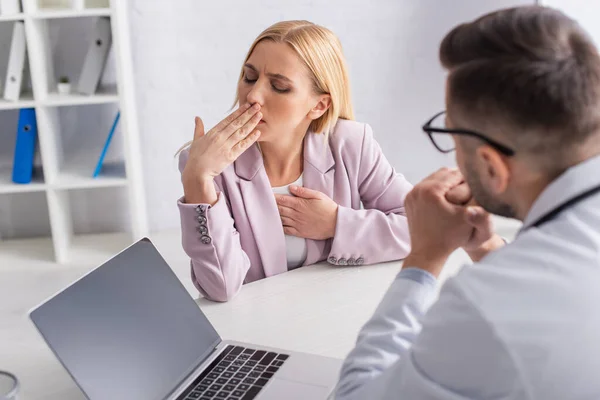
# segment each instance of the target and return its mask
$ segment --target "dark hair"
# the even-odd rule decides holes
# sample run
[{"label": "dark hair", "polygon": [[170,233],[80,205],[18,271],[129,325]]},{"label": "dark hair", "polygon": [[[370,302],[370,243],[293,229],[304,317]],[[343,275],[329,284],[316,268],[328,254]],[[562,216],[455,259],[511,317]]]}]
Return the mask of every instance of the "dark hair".
[{"label": "dark hair", "polygon": [[448,94],[449,110],[454,109],[464,120],[481,121],[510,128],[501,134],[514,145],[517,151],[546,152],[553,146],[575,145],[588,139],[600,129],[600,56],[596,47],[585,31],[573,20],[558,10],[540,6],[527,6],[500,10],[483,16],[471,22],[456,26],[442,41],[439,54],[441,63],[449,71],[448,82]]}]

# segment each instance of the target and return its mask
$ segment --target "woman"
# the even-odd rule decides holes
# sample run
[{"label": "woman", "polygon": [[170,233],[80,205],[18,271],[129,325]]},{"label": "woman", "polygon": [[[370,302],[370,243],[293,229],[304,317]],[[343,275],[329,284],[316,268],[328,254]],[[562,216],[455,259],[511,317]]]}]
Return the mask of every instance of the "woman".
[{"label": "woman", "polygon": [[404,198],[412,187],[402,176],[396,173],[384,156],[368,125],[352,121],[353,117],[347,70],[340,42],[330,30],[306,21],[284,21],[269,27],[253,43],[244,62],[238,84],[236,102],[242,106],[206,133],[200,118],[196,117],[194,139],[183,148],[178,161],[185,195],[178,201],[181,218],[183,248],[191,259],[193,283],[206,298],[226,302],[237,293],[243,284],[324,260],[335,265],[356,265],[376,263],[404,258],[409,251],[409,235],[404,210]]}]

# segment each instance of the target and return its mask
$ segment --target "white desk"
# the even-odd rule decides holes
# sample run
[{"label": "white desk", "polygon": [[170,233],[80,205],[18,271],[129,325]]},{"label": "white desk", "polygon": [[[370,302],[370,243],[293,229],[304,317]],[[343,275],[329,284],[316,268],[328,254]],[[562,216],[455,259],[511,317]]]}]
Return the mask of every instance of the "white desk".
[{"label": "white desk", "polygon": [[[214,303],[201,299],[197,301],[223,338],[343,358],[353,346],[359,329],[370,316],[394,277],[400,269],[400,262],[362,267],[339,267],[320,265],[307,267],[246,285],[235,299],[228,303]],[[88,268],[32,268],[26,271],[18,269],[0,269],[0,368],[10,371],[18,376],[22,385],[20,400],[59,400],[82,399],[83,395],[44,343],[26,315],[28,310],[84,274]],[[154,242],[189,289],[189,265],[176,237],[168,239],[168,247],[160,240]],[[451,259],[445,276],[454,272],[465,259],[465,254],[457,253]]]}]

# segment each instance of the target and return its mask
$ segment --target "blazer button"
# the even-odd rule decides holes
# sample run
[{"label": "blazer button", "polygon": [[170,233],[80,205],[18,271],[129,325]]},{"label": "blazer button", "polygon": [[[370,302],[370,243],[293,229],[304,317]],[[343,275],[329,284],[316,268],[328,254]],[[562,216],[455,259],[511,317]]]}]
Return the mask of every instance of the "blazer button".
[{"label": "blazer button", "polygon": [[356,265],[363,265],[364,263],[364,259],[361,257],[356,260]]},{"label": "blazer button", "polygon": [[197,217],[197,221],[202,225],[206,225],[207,221],[207,218],[204,216],[200,215]]},{"label": "blazer button", "polygon": [[348,265],[352,266],[356,265],[356,260],[353,258],[349,258],[347,262]]},{"label": "blazer button", "polygon": [[344,258],[340,258],[338,261],[338,265],[340,265],[344,266],[348,265],[348,263],[346,259]]},{"label": "blazer button", "polygon": [[208,228],[204,225],[200,225],[197,229],[198,232],[202,235],[206,235],[208,232]]},{"label": "blazer button", "polygon": [[205,214],[206,208],[206,207],[202,205],[198,205],[196,208],[197,213],[202,216]]},{"label": "blazer button", "polygon": [[332,256],[330,256],[327,261],[328,261],[328,263],[335,265],[337,264],[337,258]]},{"label": "blazer button", "polygon": [[210,236],[204,235],[202,235],[201,238],[201,242],[206,245],[211,244],[212,240]]}]

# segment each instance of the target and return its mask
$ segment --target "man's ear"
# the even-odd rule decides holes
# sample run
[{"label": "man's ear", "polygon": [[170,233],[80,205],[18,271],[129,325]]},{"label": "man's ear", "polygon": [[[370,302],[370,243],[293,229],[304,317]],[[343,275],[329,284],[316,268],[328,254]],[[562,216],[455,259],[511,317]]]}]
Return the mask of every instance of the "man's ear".
[{"label": "man's ear", "polygon": [[331,106],[331,96],[328,94],[324,94],[319,96],[317,103],[315,105],[310,111],[308,115],[313,121],[321,117]]},{"label": "man's ear", "polygon": [[506,157],[490,146],[485,145],[477,148],[476,153],[477,162],[480,167],[480,174],[481,180],[487,187],[491,193],[498,195],[502,194],[507,190],[511,174]]}]

